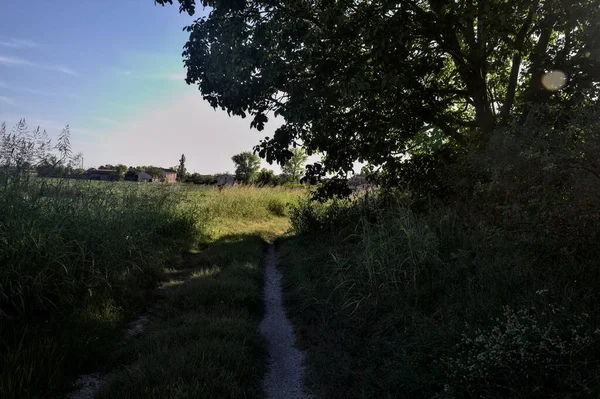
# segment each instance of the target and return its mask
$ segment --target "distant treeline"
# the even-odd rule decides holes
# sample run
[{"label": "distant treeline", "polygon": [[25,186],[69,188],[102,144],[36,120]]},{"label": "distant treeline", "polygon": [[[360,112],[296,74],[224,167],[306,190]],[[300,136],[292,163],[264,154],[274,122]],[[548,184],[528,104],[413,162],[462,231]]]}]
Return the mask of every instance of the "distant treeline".
[{"label": "distant treeline", "polygon": [[219,174],[207,174],[207,175],[196,173],[187,175],[183,183],[189,183],[205,185],[216,185],[218,178]]}]

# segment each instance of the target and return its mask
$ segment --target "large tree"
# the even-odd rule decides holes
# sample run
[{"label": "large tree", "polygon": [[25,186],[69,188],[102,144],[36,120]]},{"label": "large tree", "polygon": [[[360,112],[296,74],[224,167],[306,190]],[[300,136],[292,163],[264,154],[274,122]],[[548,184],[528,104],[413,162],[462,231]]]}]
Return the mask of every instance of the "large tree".
[{"label": "large tree", "polygon": [[260,161],[259,157],[251,152],[243,152],[233,156],[232,160],[235,164],[235,169],[236,179],[241,182],[248,184],[253,182],[257,175],[260,165]]},{"label": "large tree", "polygon": [[[600,88],[600,2],[596,0],[375,0],[371,1],[351,0],[204,0],[200,3],[211,8],[209,15],[198,19],[186,30],[191,34],[183,52],[188,84],[197,84],[205,100],[231,114],[252,117],[251,126],[262,131],[269,115],[282,116],[286,122],[272,136],[264,139],[256,149],[263,158],[284,164],[292,155],[289,149],[296,143],[302,143],[310,154],[317,151],[324,153],[323,163],[307,169],[318,176],[328,172],[348,173],[356,160],[364,162],[391,182],[408,163],[406,153],[430,154],[422,148],[430,144],[436,151],[455,153],[462,148],[482,146],[498,126],[525,120],[541,104],[560,105],[567,115],[598,99]],[[193,14],[196,0],[180,0],[180,10]],[[543,77],[553,69],[564,73],[552,74],[546,83]],[[155,0],[162,5],[173,0]]]}]

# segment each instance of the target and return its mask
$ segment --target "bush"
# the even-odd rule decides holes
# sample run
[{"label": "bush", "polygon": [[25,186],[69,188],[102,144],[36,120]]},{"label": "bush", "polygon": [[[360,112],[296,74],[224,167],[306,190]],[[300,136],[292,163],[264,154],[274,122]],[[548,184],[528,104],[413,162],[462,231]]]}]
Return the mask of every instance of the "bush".
[{"label": "bush", "polygon": [[499,229],[507,233],[534,257],[545,257],[548,262],[555,262],[568,256],[595,257],[600,231],[597,224],[600,220],[600,165],[597,154],[600,149],[600,127],[597,116],[600,110],[597,104],[576,115],[565,115],[551,107],[538,109],[539,116],[527,121],[522,125],[515,125],[497,130],[484,147],[477,151],[471,151],[462,163],[453,166],[446,175],[447,185],[452,187],[452,198],[457,204],[456,210],[469,220],[470,225],[478,224],[487,229]]},{"label": "bush", "polygon": [[484,329],[473,330],[467,326],[468,333],[463,335],[456,347],[456,355],[442,360],[448,377],[448,382],[445,387],[446,392],[463,397],[470,397],[493,393],[494,397],[504,397],[516,392],[527,397],[550,397],[558,391],[564,392],[581,390],[582,387],[591,387],[595,384],[593,376],[600,372],[597,356],[598,345],[600,338],[600,329],[595,332],[589,331],[589,315],[575,316],[566,312],[565,308],[547,304],[546,309],[549,313],[535,314],[535,309],[524,308],[517,311],[506,305],[501,319],[497,318],[494,324]]},{"label": "bush", "polygon": [[294,231],[301,234],[327,230],[335,230],[348,225],[353,216],[357,216],[359,212],[357,208],[352,207],[352,200],[346,199],[335,199],[331,200],[327,203],[320,203],[314,202],[309,199],[304,199],[296,205],[292,207],[291,216],[291,223]]},{"label": "bush", "polygon": [[267,209],[275,216],[283,217],[287,215],[286,208],[286,204],[280,200],[276,199],[270,199],[267,205]]}]

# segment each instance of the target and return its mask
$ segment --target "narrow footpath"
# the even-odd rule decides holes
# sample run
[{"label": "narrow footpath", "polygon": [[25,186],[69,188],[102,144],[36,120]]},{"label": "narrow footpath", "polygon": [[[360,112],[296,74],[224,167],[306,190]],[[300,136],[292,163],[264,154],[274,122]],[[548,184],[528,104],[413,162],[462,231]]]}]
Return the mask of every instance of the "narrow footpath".
[{"label": "narrow footpath", "polygon": [[310,398],[303,385],[303,354],[295,346],[295,337],[293,327],[286,315],[282,297],[281,274],[276,267],[276,258],[273,244],[270,243],[265,261],[265,300],[266,312],[265,317],[260,326],[261,332],[268,342],[270,360],[267,374],[265,378],[264,387],[267,399],[306,399]]}]

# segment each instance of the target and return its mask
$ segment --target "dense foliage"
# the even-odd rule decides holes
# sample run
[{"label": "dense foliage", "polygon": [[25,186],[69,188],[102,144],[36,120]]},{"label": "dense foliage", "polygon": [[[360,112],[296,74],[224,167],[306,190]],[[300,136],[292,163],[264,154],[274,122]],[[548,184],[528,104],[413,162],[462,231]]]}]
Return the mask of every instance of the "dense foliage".
[{"label": "dense foliage", "polygon": [[278,184],[280,179],[275,175],[274,171],[266,169],[267,168],[262,168],[259,172],[256,179],[255,183],[260,186],[273,186]]},{"label": "dense foliage", "polygon": [[187,183],[199,184],[204,185],[216,185],[218,181],[218,175],[205,175],[198,173],[192,173],[187,176],[184,182]]},{"label": "dense foliage", "polygon": [[187,170],[185,166],[186,159],[185,154],[182,154],[182,155],[179,161],[179,165],[177,169],[177,180],[181,182],[186,180],[185,179],[187,174]]},{"label": "dense foliage", "polygon": [[550,397],[597,397],[600,393],[598,378],[600,374],[600,274],[597,266],[600,210],[599,173],[600,126],[598,105],[591,105],[570,116],[560,130],[541,122],[550,115],[557,120],[567,120],[560,105],[538,105],[524,122],[493,131],[488,143],[462,157],[462,162],[435,171],[430,180],[414,181],[414,185],[438,182],[438,195],[416,200],[413,191],[390,190],[349,200],[338,200],[323,204],[304,202],[292,211],[292,225],[301,236],[282,245],[290,279],[291,303],[311,356],[313,388],[324,397],[384,397],[391,392],[410,397],[489,397],[493,398]]},{"label": "dense foliage", "polygon": [[[290,147],[301,142],[310,154],[318,151],[326,154],[322,166],[309,169],[309,173],[320,175],[330,172],[345,173],[352,170],[354,160],[364,161],[383,183],[392,184],[402,181],[403,174],[428,178],[431,171],[456,160],[457,152],[467,147],[485,145],[496,128],[529,118],[539,104],[558,105],[562,111],[560,120],[550,116],[543,122],[557,130],[582,108],[597,100],[600,88],[600,2],[589,0],[533,0],[529,1],[465,0],[450,2],[431,0],[389,1],[284,1],[180,0],[181,10],[193,14],[197,2],[211,8],[208,17],[200,18],[187,28],[190,38],[183,53],[188,84],[197,84],[203,96],[212,106],[221,108],[231,114],[252,117],[251,126],[262,130],[270,115],[281,115],[285,121],[272,138],[266,138],[256,149],[266,160],[284,163],[291,156]],[[161,5],[173,0],[157,0]],[[552,69],[561,71],[546,76]]]}]

